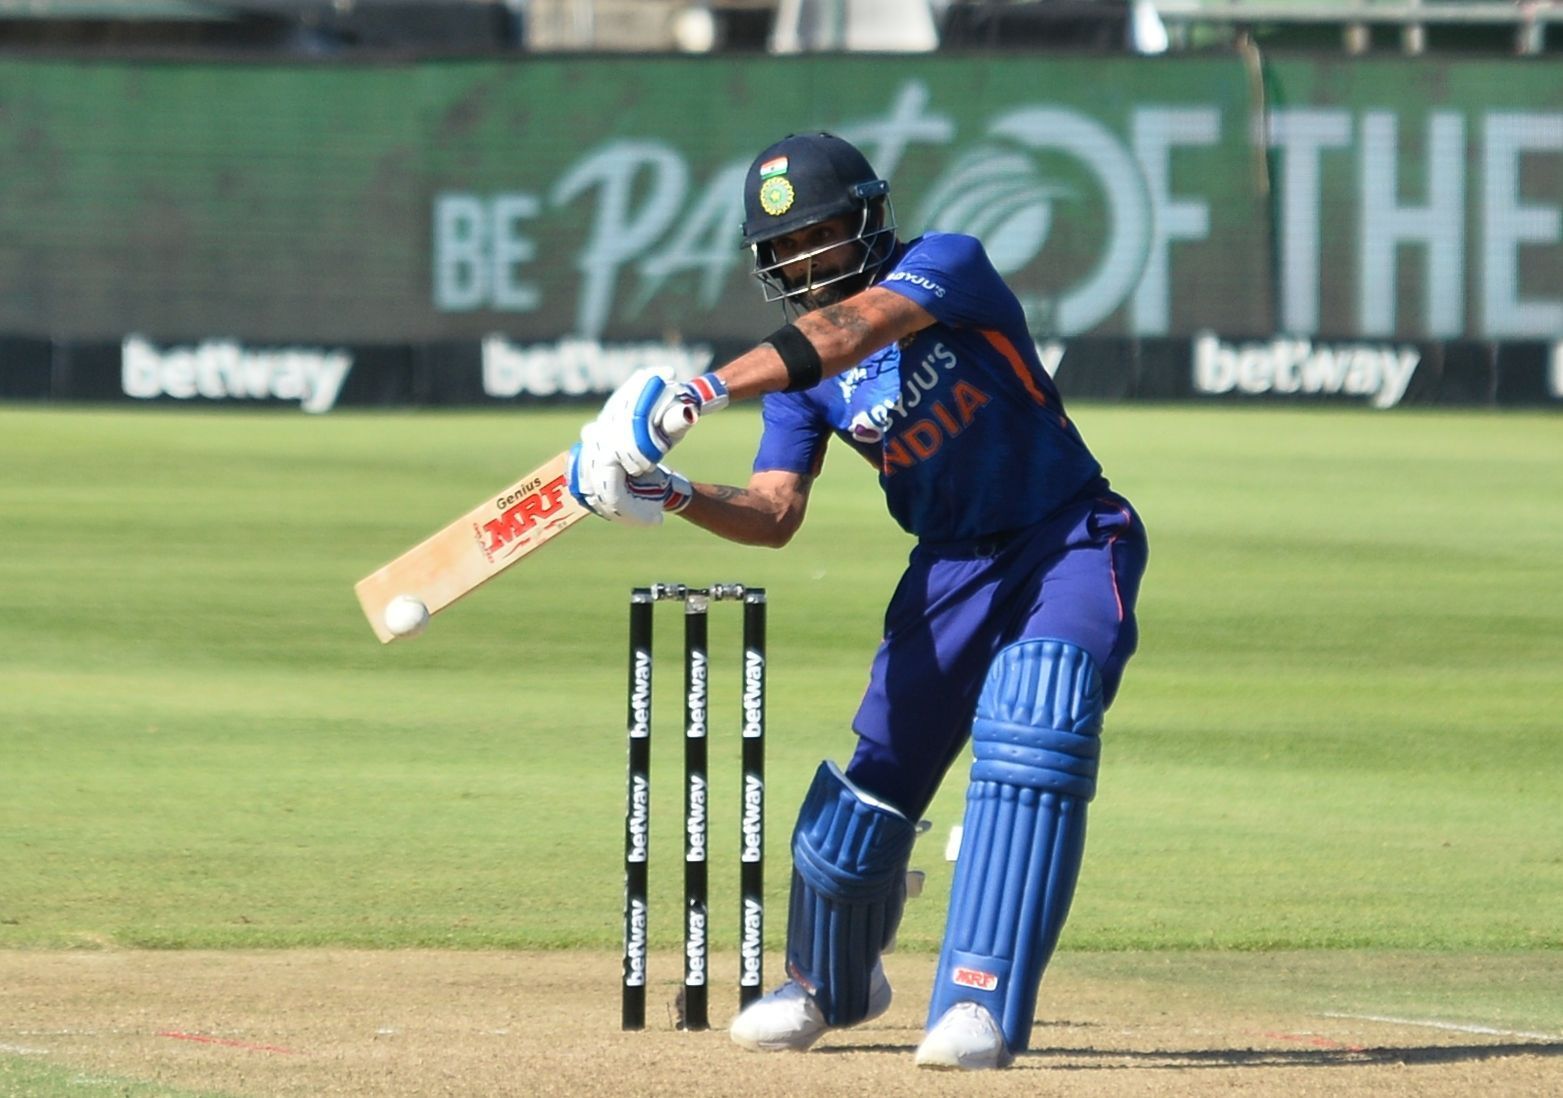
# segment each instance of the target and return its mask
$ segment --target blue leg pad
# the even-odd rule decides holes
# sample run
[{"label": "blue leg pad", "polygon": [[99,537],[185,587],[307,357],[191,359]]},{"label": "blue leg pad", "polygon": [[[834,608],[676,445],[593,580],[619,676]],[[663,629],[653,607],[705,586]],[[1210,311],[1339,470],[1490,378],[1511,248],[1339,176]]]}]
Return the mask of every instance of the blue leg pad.
[{"label": "blue leg pad", "polygon": [[961,844],[928,1024],[930,1028],[955,1002],[970,1001],[984,1005],[999,1022],[1011,1053],[1028,1048],[1038,987],[1069,911],[1082,856],[1088,803],[1095,793],[1103,707],[1100,677],[1088,653],[1073,645],[1057,640],[1025,640],[1005,648],[994,658],[978,702],[972,733],[974,756]]},{"label": "blue leg pad", "polygon": [[789,975],[809,991],[831,1026],[851,1025],[867,1016],[871,973],[883,949],[894,936],[905,899],[905,869],[915,835],[914,824],[894,808],[873,799],[847,781],[833,763],[821,764],[802,807],[792,840],[793,872],[789,914],[787,960]]}]

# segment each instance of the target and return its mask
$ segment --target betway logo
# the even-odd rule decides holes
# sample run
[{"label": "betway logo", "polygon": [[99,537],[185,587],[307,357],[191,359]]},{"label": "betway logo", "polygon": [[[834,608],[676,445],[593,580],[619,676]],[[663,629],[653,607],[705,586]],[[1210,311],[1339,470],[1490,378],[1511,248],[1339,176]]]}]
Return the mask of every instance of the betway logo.
[{"label": "betway logo", "polygon": [[1421,359],[1416,348],[1361,344],[1318,345],[1304,339],[1279,338],[1266,343],[1227,344],[1208,332],[1195,338],[1193,386],[1198,393],[1219,394],[1235,390],[1247,394],[1339,394],[1369,397],[1371,405],[1384,410],[1399,404]]},{"label": "betway logo", "polygon": [[703,986],[706,982],[706,914],[704,908],[692,907],[687,914],[685,939],[686,971],[685,986]]},{"label": "betway logo", "polygon": [[744,800],[741,824],[742,834],[741,863],[760,863],[763,859],[763,781],[753,773],[744,773]]},{"label": "betway logo", "polygon": [[629,848],[626,855],[626,862],[647,862],[649,827],[649,781],[643,776],[638,774],[632,779],[631,790],[631,806],[627,824],[629,839]]},{"label": "betway logo", "polygon": [[701,863],[707,861],[707,782],[699,775],[690,775],[687,791],[689,803],[686,818],[686,863]]},{"label": "betway logo", "polygon": [[605,345],[593,340],[567,338],[553,344],[517,346],[497,334],[485,338],[482,345],[482,368],[484,392],[490,397],[507,399],[522,395],[534,396],[571,395],[612,392],[629,376],[644,367],[671,368],[679,379],[687,380],[705,373],[715,355],[709,347],[656,343]]},{"label": "betway logo", "polygon": [[746,896],[743,900],[743,915],[740,954],[740,985],[744,987],[760,987],[763,952],[763,908],[760,902],[752,897]]},{"label": "betway logo", "polygon": [[744,719],[742,737],[746,739],[763,736],[764,706],[764,675],[765,661],[763,656],[753,649],[745,649],[744,686],[742,700]]},{"label": "betway logo", "polygon": [[645,902],[637,898],[631,902],[628,924],[626,928],[626,953],[627,970],[623,979],[626,986],[644,986],[646,974],[647,932],[647,910]]},{"label": "betway logo", "polygon": [[176,399],[297,401],[305,412],[320,413],[332,410],[353,362],[349,352],[302,348],[255,350],[227,340],[208,340],[194,346],[160,348],[142,337],[131,335],[122,342],[122,392],[135,399],[152,399],[166,395]]},{"label": "betway logo", "polygon": [[645,738],[649,736],[651,665],[651,656],[649,651],[638,647],[634,654],[633,688],[631,695],[631,705],[632,719],[628,735],[633,738]]},{"label": "betway logo", "polygon": [[698,739],[707,735],[707,658],[704,652],[692,651],[688,671],[690,680],[686,698],[686,711],[687,723],[685,733],[687,739]]}]

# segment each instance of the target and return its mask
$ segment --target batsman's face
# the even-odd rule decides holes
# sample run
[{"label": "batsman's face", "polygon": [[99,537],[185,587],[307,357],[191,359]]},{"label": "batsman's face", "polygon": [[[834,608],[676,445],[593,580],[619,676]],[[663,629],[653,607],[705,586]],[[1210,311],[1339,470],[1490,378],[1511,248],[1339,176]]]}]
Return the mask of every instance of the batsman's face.
[{"label": "batsman's face", "polygon": [[773,239],[770,243],[774,262],[780,264],[780,277],[789,288],[819,286],[803,295],[811,308],[833,303],[846,295],[846,283],[840,282],[827,286],[820,286],[861,265],[860,251],[852,246],[857,240],[854,216],[847,215],[828,220]]}]

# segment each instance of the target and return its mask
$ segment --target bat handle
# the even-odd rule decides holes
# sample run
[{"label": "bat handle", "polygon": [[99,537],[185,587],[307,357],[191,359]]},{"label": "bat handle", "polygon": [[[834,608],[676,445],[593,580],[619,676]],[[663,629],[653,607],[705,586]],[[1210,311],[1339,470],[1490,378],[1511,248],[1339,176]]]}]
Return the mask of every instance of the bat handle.
[{"label": "bat handle", "polygon": [[681,400],[672,401],[663,415],[659,425],[664,434],[671,440],[676,441],[682,438],[699,419],[699,412],[696,407]]}]

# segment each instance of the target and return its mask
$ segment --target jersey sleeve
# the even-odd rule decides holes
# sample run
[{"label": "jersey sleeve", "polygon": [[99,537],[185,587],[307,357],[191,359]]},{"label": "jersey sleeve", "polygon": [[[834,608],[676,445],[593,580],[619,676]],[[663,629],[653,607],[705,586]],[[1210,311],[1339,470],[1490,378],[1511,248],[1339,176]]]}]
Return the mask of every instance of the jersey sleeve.
[{"label": "jersey sleeve", "polygon": [[990,328],[1013,319],[1009,311],[1014,305],[1013,295],[993,266],[979,240],[966,234],[930,233],[913,242],[896,267],[880,284],[918,304],[939,322],[955,327]]},{"label": "jersey sleeve", "polygon": [[762,434],[753,465],[753,472],[782,471],[814,476],[819,473],[830,434],[830,427],[822,412],[802,393],[766,393],[762,398]]}]

